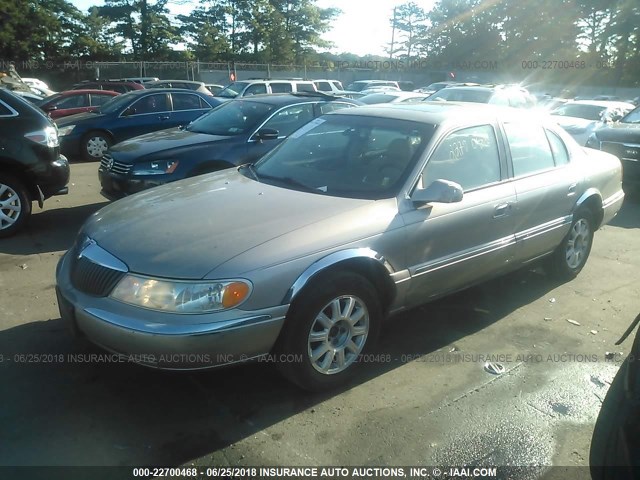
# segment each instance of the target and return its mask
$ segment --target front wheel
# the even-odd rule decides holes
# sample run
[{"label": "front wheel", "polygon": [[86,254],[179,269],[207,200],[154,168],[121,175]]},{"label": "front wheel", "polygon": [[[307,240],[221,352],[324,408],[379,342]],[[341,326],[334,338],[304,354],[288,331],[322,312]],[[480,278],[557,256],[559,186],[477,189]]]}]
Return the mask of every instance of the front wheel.
[{"label": "front wheel", "polygon": [[88,161],[100,161],[112,143],[111,138],[105,132],[94,131],[85,136],[82,142],[82,150],[81,152],[84,159]]},{"label": "front wheel", "polygon": [[279,368],[285,377],[305,390],[314,391],[323,391],[332,389],[344,384],[353,376],[360,363],[361,356],[376,342],[381,322],[382,311],[375,289],[368,280],[357,274],[349,272],[338,272],[329,274],[313,282],[292,304],[282,333],[276,348],[280,358],[286,357],[288,361],[278,363]]},{"label": "front wheel", "polygon": [[593,225],[593,217],[590,211],[583,208],[575,212],[572,224],[569,232],[553,254],[548,260],[548,266],[552,274],[558,278],[565,280],[569,280],[575,278],[585,265],[590,253],[593,241],[594,232]]},{"label": "front wheel", "polygon": [[0,174],[0,237],[7,237],[13,235],[26,224],[31,214],[31,201],[23,184],[13,176],[5,174]]}]

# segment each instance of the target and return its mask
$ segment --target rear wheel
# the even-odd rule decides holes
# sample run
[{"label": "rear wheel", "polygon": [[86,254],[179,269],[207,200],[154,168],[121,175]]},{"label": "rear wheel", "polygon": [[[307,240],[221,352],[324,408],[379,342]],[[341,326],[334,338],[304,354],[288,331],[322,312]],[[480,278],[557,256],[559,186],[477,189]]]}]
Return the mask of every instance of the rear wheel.
[{"label": "rear wheel", "polygon": [[357,274],[349,272],[334,272],[326,275],[309,286],[291,306],[283,331],[276,347],[277,359],[287,358],[278,362],[279,368],[285,377],[305,390],[314,391],[322,391],[332,389],[342,385],[352,378],[361,362],[361,355],[367,352],[377,339],[382,316],[382,311],[375,289],[368,280]]},{"label": "rear wheel", "polygon": [[590,253],[593,241],[594,232],[593,225],[593,216],[589,210],[582,208],[575,212],[572,224],[569,232],[557,249],[547,261],[547,265],[552,274],[558,278],[565,280],[569,280],[575,278],[585,265]]},{"label": "rear wheel", "polygon": [[26,189],[21,181],[10,175],[4,174],[0,174],[0,237],[7,237],[13,235],[27,223],[31,213],[31,202]]}]

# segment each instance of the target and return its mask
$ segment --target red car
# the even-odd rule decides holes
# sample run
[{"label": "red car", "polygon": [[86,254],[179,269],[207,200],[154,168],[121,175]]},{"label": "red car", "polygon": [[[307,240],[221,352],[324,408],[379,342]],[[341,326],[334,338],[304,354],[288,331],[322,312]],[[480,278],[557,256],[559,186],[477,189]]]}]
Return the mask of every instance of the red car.
[{"label": "red car", "polygon": [[94,111],[106,102],[115,96],[119,95],[118,92],[106,90],[96,90],[86,89],[84,90],[71,90],[58,93],[44,99],[40,102],[39,107],[54,119],[79,113]]}]

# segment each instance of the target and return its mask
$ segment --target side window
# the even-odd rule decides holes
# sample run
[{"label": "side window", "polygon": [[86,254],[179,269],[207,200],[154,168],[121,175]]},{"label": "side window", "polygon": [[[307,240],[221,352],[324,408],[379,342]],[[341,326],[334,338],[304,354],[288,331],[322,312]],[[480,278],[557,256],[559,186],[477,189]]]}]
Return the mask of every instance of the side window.
[{"label": "side window", "polygon": [[279,137],[286,137],[302,126],[310,121],[314,118],[312,104],[303,104],[290,106],[281,110],[272,116],[262,128],[269,128],[277,130],[279,133]]},{"label": "side window", "polygon": [[320,104],[320,110],[321,114],[325,114],[328,113],[345,108],[349,108],[355,106],[350,104],[341,102],[333,102],[329,103],[326,103]]},{"label": "side window", "polygon": [[312,92],[316,91],[314,85],[310,83],[297,83],[296,86],[296,90],[299,92]]},{"label": "side window", "polygon": [[564,143],[558,135],[546,129],[547,138],[548,137],[551,148],[552,153],[555,161],[556,166],[568,164],[569,162],[569,156],[566,147]]},{"label": "side window", "polygon": [[200,109],[200,98],[196,95],[190,94],[174,93],[172,94],[173,102],[173,111],[189,110]]},{"label": "side window", "polygon": [[332,91],[331,84],[330,86],[329,82],[316,82],[316,87],[318,91]]},{"label": "side window", "polygon": [[289,83],[271,83],[270,85],[272,93],[287,93],[292,92],[292,85]]},{"label": "side window", "polygon": [[62,98],[54,104],[59,109],[66,109],[83,107],[89,105],[88,100],[88,96],[85,94],[81,95],[70,95]]},{"label": "side window", "polygon": [[266,84],[262,84],[260,83],[258,84],[253,84],[247,87],[247,88],[244,93],[244,96],[260,94],[266,94],[267,92]]},{"label": "side window", "polygon": [[9,107],[7,105],[0,101],[0,117],[4,117],[13,116],[15,115],[14,111]]},{"label": "side window", "polygon": [[102,105],[114,97],[109,95],[91,94],[91,104],[95,106],[98,105]]},{"label": "side window", "polygon": [[423,184],[425,188],[434,181],[438,179],[453,181],[461,185],[464,191],[471,190],[489,184],[500,181],[501,177],[499,151],[493,126],[483,125],[458,130],[448,135],[438,146],[428,161],[423,174]]},{"label": "side window", "polygon": [[171,111],[167,102],[167,95],[163,93],[159,94],[149,95],[137,101],[132,105],[135,110],[135,114],[144,114]]},{"label": "side window", "polygon": [[542,127],[526,123],[506,123],[504,127],[511,155],[514,171],[514,175],[517,177],[545,170],[555,166],[548,140]]}]

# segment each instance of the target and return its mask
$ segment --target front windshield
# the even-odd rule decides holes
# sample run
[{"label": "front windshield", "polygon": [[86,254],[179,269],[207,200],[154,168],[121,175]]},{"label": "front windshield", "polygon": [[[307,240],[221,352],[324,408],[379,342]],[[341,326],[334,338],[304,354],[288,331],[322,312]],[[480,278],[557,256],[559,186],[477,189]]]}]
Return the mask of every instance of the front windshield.
[{"label": "front windshield", "polygon": [[232,98],[236,98],[249,84],[245,82],[234,82],[224,88],[216,94],[217,97]]},{"label": "front windshield", "polygon": [[124,108],[132,101],[138,96],[132,92],[116,96],[104,103],[98,110],[99,113],[110,114],[118,111]]},{"label": "front windshield", "polygon": [[459,89],[444,88],[430,96],[427,100],[432,101],[454,101],[480,103],[488,103],[491,97],[491,90]]},{"label": "front windshield", "polygon": [[596,105],[578,104],[571,104],[569,105],[564,105],[552,111],[551,114],[554,115],[574,117],[590,120],[600,120],[600,114],[607,108],[605,107]]},{"label": "front windshield", "polygon": [[329,114],[312,121],[294,133],[278,147],[261,159],[252,171],[259,181],[289,188],[333,196],[368,199],[390,198],[398,194],[430,140],[435,129],[434,125],[404,120],[354,115]]},{"label": "front windshield", "polygon": [[631,123],[635,124],[640,123],[640,106],[629,113],[624,117],[621,120],[622,123]]},{"label": "front windshield", "polygon": [[231,136],[245,134],[254,130],[276,107],[275,105],[247,100],[234,100],[222,104],[194,121],[187,126],[186,130],[196,133],[201,133],[215,135]]}]

